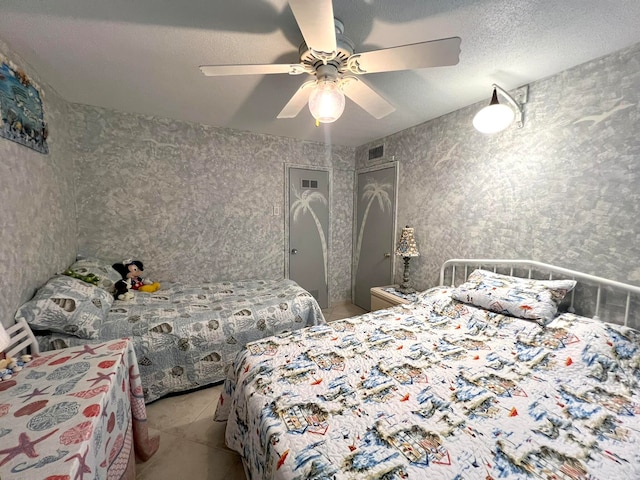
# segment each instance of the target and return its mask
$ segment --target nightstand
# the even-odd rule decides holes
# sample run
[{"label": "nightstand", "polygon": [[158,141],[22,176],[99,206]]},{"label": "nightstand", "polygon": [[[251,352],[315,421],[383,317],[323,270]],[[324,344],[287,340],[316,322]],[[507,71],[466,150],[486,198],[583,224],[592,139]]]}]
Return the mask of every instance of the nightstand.
[{"label": "nightstand", "polygon": [[371,311],[390,308],[397,305],[410,303],[409,300],[393,294],[394,293],[384,290],[396,287],[398,285],[392,285],[388,286],[374,287],[370,289],[371,295]]}]

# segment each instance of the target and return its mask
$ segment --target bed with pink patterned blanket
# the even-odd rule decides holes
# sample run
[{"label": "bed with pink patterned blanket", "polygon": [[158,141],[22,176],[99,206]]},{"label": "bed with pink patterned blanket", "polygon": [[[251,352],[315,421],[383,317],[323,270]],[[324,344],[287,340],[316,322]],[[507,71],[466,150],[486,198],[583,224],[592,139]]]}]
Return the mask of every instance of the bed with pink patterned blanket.
[{"label": "bed with pink patterned blanket", "polygon": [[133,345],[127,338],[48,352],[36,357],[21,370],[0,383],[0,479],[5,480],[54,480],[87,478],[125,480],[135,480],[136,458],[145,461],[155,454],[159,446],[159,436],[149,434],[141,381]]}]

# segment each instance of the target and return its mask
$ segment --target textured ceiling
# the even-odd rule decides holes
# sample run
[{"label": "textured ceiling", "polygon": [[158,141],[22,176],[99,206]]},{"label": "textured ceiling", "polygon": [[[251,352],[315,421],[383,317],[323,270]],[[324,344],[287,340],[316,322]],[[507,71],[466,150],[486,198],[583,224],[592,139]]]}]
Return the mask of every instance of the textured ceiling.
[{"label": "textured ceiling", "polygon": [[286,0],[1,0],[0,5],[0,37],[68,101],[243,130],[354,147],[488,98],[492,82],[509,90],[640,42],[640,0],[334,0],[334,14],[345,24],[345,33],[354,43],[358,52],[454,36],[462,38],[460,61],[457,66],[372,74],[363,79],[396,107],[395,113],[377,121],[348,99],[344,114],[336,123],[316,128],[306,107],[295,119],[275,119],[277,115],[306,77],[283,75],[228,77],[204,77],[197,67],[204,64],[298,63],[297,49],[302,37]]}]

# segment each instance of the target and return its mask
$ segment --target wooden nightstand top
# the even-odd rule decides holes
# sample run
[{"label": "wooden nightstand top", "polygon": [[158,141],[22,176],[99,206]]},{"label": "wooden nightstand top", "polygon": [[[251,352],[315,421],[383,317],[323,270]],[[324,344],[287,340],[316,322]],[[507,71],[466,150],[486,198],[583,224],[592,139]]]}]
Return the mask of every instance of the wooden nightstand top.
[{"label": "wooden nightstand top", "polygon": [[385,286],[375,287],[371,288],[371,295],[385,300],[393,304],[409,303],[409,300],[397,295],[395,295],[391,292],[384,290],[397,287],[397,285],[391,285]]}]

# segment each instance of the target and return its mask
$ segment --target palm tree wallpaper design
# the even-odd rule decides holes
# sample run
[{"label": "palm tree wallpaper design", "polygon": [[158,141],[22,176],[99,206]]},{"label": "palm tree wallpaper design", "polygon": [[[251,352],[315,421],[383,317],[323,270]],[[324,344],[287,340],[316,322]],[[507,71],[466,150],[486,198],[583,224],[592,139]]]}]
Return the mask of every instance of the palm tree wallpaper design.
[{"label": "palm tree wallpaper design", "polygon": [[387,208],[391,211],[392,203],[390,194],[393,192],[393,185],[389,183],[379,183],[373,179],[368,179],[368,183],[364,186],[361,199],[368,202],[363,215],[361,224],[359,225],[359,229],[356,247],[354,263],[354,272],[358,272],[359,259],[365,227],[370,209],[376,200],[380,209],[384,213]]},{"label": "palm tree wallpaper design", "polygon": [[327,199],[321,192],[309,190],[305,190],[300,194],[295,187],[291,186],[296,199],[291,206],[290,211],[293,218],[293,222],[297,222],[300,216],[308,212],[312,217],[315,223],[320,238],[324,265],[324,274],[325,284],[328,284],[327,263],[327,243],[323,227],[319,219],[313,209],[311,204],[314,202],[320,203],[326,206],[328,203]]}]

